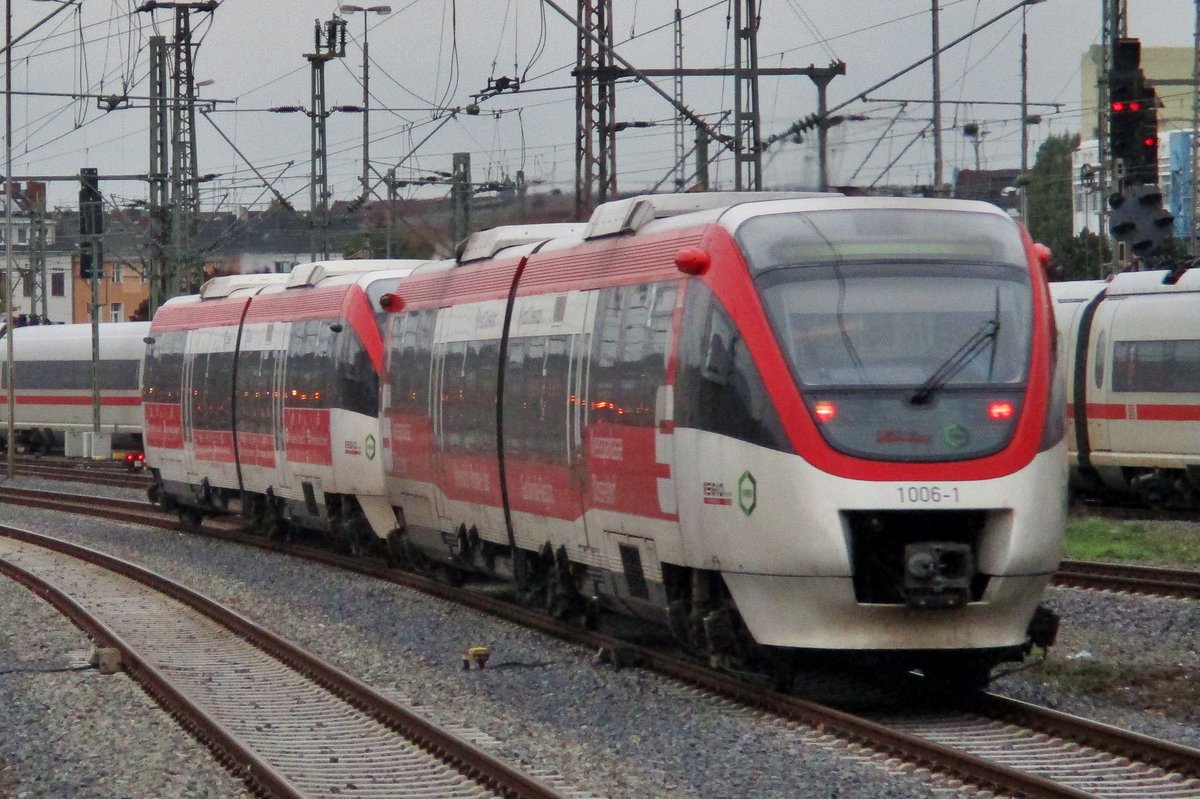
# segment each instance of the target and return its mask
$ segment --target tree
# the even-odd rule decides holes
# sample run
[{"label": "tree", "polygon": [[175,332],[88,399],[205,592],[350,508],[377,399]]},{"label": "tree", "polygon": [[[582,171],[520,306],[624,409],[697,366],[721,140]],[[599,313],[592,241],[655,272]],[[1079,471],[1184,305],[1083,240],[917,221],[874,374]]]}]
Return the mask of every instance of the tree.
[{"label": "tree", "polygon": [[1074,236],[1072,216],[1072,172],[1071,155],[1080,143],[1078,133],[1047,137],[1039,148],[1034,165],[1025,178],[1028,214],[1027,225],[1033,238],[1049,247],[1052,251],[1054,276],[1061,279],[1081,279],[1102,277],[1110,258],[1109,249],[1103,245],[1097,232],[1085,232],[1079,236]]}]

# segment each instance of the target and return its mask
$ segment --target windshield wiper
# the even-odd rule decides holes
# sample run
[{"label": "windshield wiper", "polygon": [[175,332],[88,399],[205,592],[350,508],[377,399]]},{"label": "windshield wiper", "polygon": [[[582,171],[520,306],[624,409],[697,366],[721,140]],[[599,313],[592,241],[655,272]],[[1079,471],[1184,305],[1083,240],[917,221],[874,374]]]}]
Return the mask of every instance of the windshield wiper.
[{"label": "windshield wiper", "polygon": [[948,382],[972,361],[990,341],[994,341],[1000,328],[998,312],[995,317],[986,321],[978,330],[940,365],[918,389],[911,398],[912,404],[919,405],[927,403],[934,393]]}]

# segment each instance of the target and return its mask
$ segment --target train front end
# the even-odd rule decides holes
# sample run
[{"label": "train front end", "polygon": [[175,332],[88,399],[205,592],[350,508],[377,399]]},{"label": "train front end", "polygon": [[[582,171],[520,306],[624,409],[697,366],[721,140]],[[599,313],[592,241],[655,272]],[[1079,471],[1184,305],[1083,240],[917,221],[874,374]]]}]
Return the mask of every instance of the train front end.
[{"label": "train front end", "polygon": [[[693,292],[685,320],[676,408],[676,459],[682,525],[694,531],[694,559],[720,571],[738,615],[757,644],[783,648],[888,653],[924,669],[989,667],[1053,640],[1054,617],[1038,608],[1041,596],[1060,560],[1067,478],[1060,376],[1055,374],[1053,318],[1043,271],[1044,252],[1006,214],[985,203],[879,198],[825,198],[746,204],[728,210],[704,240],[706,292]],[[724,429],[735,418],[742,429]]]}]

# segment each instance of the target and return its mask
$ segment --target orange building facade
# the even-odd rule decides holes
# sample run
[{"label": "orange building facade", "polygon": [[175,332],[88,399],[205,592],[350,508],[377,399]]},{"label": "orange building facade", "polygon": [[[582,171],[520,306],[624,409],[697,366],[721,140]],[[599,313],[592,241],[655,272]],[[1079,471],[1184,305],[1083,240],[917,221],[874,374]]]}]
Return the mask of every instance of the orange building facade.
[{"label": "orange building facade", "polygon": [[[105,260],[103,277],[96,282],[101,322],[126,322],[149,296],[150,284],[144,277],[144,267],[140,264],[131,264],[125,261]],[[73,290],[72,311],[72,323],[90,323],[91,281],[80,278],[78,255],[72,257]]]}]

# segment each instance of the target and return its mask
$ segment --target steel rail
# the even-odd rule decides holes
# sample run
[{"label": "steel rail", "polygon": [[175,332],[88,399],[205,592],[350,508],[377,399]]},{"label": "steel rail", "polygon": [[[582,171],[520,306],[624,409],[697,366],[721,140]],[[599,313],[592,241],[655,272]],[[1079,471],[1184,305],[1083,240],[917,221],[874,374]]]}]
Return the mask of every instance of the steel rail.
[{"label": "steel rail", "polygon": [[[761,684],[716,671],[696,662],[558,621],[543,613],[529,610],[480,592],[467,591],[408,572],[398,571],[379,562],[339,555],[317,547],[283,544],[229,528],[193,527],[176,523],[162,525],[282,553],[287,553],[382,579],[519,624],[577,645],[612,652],[618,662],[636,664],[751,707],[755,707],[923,765],[958,776],[979,785],[1033,797],[1080,799],[1094,795],[921,737],[859,715],[767,689]],[[974,712],[1022,726],[1053,731],[1055,735],[1102,746],[1153,766],[1180,772],[1183,777],[1200,777],[1200,750],[1143,736],[1049,709],[1028,705],[988,694],[975,701]],[[1098,745],[1101,731],[1121,736]],[[37,500],[42,508],[50,506],[52,500],[43,496]],[[0,501],[8,501],[1,487]]]},{"label": "steel rail", "polygon": [[[483,785],[513,799],[564,799],[563,795],[541,781],[514,768],[461,737],[438,726],[393,701],[366,684],[225,607],[176,582],[103,552],[23,529],[0,525],[1,535],[68,555],[134,580],[197,611],[369,715]],[[307,795],[252,749],[247,749],[234,734],[177,691],[170,681],[121,637],[56,588],[0,559],[0,571],[10,574],[50,601],[86,632],[121,651],[123,659],[135,677],[149,687],[151,694],[202,732],[201,740],[212,741],[254,782],[275,796],[302,799]]]}]

